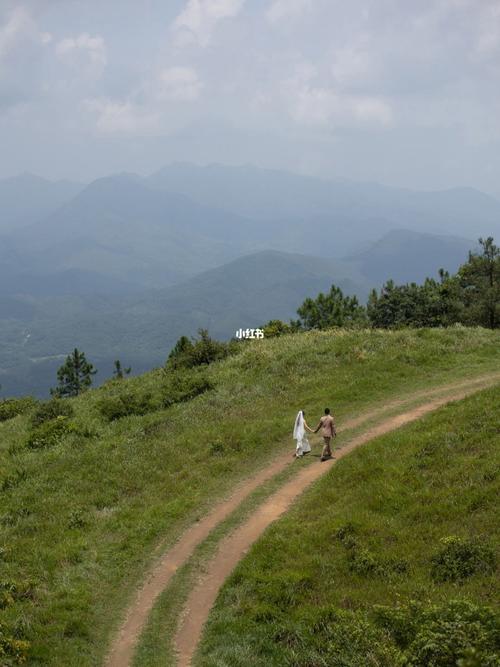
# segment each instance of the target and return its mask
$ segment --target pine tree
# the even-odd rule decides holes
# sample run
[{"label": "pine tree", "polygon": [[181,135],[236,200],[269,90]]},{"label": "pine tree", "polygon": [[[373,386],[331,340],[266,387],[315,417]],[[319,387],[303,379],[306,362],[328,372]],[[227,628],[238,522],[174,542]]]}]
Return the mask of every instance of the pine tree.
[{"label": "pine tree", "polygon": [[61,397],[73,397],[78,395],[87,389],[92,385],[92,376],[97,373],[92,364],[87,361],[84,353],[75,348],[72,354],[68,355],[64,363],[57,371],[58,386],[50,391],[53,395]]},{"label": "pine tree", "polygon": [[194,346],[193,342],[188,337],[183,335],[178,340],[173,348],[170,352],[167,361],[167,368],[189,367],[191,364],[191,360],[193,352]]},{"label": "pine tree", "polygon": [[481,253],[470,253],[468,262],[460,267],[458,274],[465,308],[465,321],[469,324],[478,324],[492,329],[500,327],[500,248],[495,245],[492,236],[485,239],[480,238]]},{"label": "pine tree", "polygon": [[[304,301],[297,311],[300,327],[307,330],[312,329],[324,329],[336,326],[346,326],[352,324],[362,324],[366,320],[365,308],[360,304],[355,296],[351,297],[345,296],[340,288],[332,285],[330,290],[327,294],[321,293],[315,299],[309,298]],[[292,322],[292,327],[298,323]]]},{"label": "pine tree", "polygon": [[131,371],[131,367],[130,367],[123,369],[120,360],[115,360],[114,364],[114,368],[113,375],[116,379],[123,379],[125,375],[129,375]]}]

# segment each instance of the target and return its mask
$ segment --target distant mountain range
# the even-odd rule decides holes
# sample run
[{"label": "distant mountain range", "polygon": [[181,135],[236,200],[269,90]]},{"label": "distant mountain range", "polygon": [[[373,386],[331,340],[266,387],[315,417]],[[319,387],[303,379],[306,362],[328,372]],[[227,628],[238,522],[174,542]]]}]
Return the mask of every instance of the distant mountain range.
[{"label": "distant mountain range", "polygon": [[398,283],[415,282],[421,282],[427,277],[437,277],[437,271],[441,268],[450,272],[455,272],[460,265],[467,261],[469,251],[477,249],[479,244],[470,240],[452,236],[440,236],[415,232],[407,230],[395,230],[388,233],[365,250],[357,254],[348,257],[344,260],[356,267],[363,277],[372,287],[379,286],[390,278]]},{"label": "distant mountain range", "polygon": [[[229,339],[239,327],[255,327],[272,318],[288,319],[296,316],[296,310],[305,298],[329,289],[332,284],[340,286],[346,294],[356,294],[364,301],[371,287],[380,283],[372,279],[377,275],[391,276],[390,267],[394,265],[398,274],[419,280],[436,270],[426,271],[433,258],[426,253],[435,237],[400,231],[391,233],[373,248],[345,261],[271,251],[264,251],[245,256],[171,287],[134,294],[97,295],[83,292],[49,297],[17,296],[0,296],[0,308],[3,312],[0,322],[0,381],[6,393],[44,393],[54,382],[55,372],[65,354],[75,346],[83,349],[100,370],[98,380],[102,380],[111,373],[113,359],[118,358],[138,372],[163,363],[171,347],[181,335],[194,335],[199,327],[208,328],[216,338]],[[455,270],[464,259],[472,243],[459,239],[438,238],[440,262],[435,266]]]},{"label": "distant mountain range", "polygon": [[[43,277],[73,270],[87,276],[97,289],[109,276],[110,281],[146,288],[166,287],[255,251],[270,249],[286,252],[338,258],[360,252],[389,232],[400,229],[476,240],[481,235],[500,236],[500,202],[474,189],[459,189],[436,192],[416,192],[372,184],[324,181],[295,174],[249,167],[199,166],[177,163],[146,178],[131,174],[119,174],[98,180],[85,187],[70,183],[50,183],[29,175],[0,181],[0,281],[10,283],[9,291],[22,287],[31,276]],[[22,216],[14,206],[26,209]],[[35,222],[35,208],[40,214]]]},{"label": "distant mountain range", "polygon": [[266,220],[273,225],[278,221],[286,221],[289,228],[293,230],[293,240],[307,245],[301,250],[309,252],[320,245],[329,256],[340,256],[359,247],[363,240],[375,241],[388,231],[401,228],[434,234],[462,236],[468,238],[491,234],[498,236],[500,229],[500,201],[473,188],[457,188],[439,191],[415,191],[384,186],[374,183],[359,183],[347,181],[329,181],[281,171],[266,170],[250,166],[235,167],[216,165],[202,167],[184,163],[176,163],[160,170],[145,180],[155,187],[181,193],[204,205],[220,207],[245,217]]},{"label": "distant mountain range", "polygon": [[324,181],[294,174],[250,167],[198,166],[178,163],[145,178],[132,174],[120,174],[97,180],[86,186],[68,182],[51,183],[30,175],[0,181],[0,381],[4,393],[43,392],[53,381],[61,358],[77,344],[98,364],[102,379],[117,356],[138,372],[163,361],[172,345],[181,334],[193,335],[199,327],[207,327],[218,337],[229,338],[239,326],[255,326],[271,318],[292,318],[303,299],[335,284],[364,300],[370,288],[392,277],[398,282],[419,281],[443,267],[454,272],[481,235],[500,237],[500,201],[469,188],[435,192],[415,192],[376,185]]},{"label": "distant mountain range", "polygon": [[168,285],[234,258],[252,247],[247,238],[257,235],[250,222],[225,211],[213,209],[197,204],[183,195],[152,189],[138,177],[125,174],[95,181],[67,203],[42,221],[11,234],[8,239],[19,254],[21,250],[29,260],[30,268],[38,273],[70,270],[89,271],[110,276],[114,279],[149,287],[158,287]]},{"label": "distant mountain range", "polygon": [[52,182],[34,175],[26,173],[16,177],[0,180],[0,234],[12,231],[39,221],[52,213],[75,196],[83,189],[84,185],[68,181],[62,181]]}]

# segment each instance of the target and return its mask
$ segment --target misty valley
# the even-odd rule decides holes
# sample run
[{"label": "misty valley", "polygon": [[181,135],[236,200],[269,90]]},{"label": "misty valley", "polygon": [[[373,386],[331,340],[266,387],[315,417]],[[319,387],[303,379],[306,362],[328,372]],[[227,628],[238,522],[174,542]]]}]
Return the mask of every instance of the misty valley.
[{"label": "misty valley", "polygon": [[334,285],[365,302],[370,290],[390,279],[403,283],[437,276],[439,268],[454,272],[476,246],[478,236],[500,233],[500,202],[474,189],[421,192],[361,183],[330,181],[253,167],[205,166],[177,162],[147,177],[122,173],[84,185],[67,182],[52,182],[26,174],[0,182],[0,381],[5,395],[27,394],[46,395],[61,361],[75,345],[84,350],[99,370],[96,384],[110,376],[114,359],[122,359],[137,373],[162,364],[180,335],[194,335],[199,328],[207,328],[214,337],[227,341],[240,326],[258,326],[272,318],[293,319],[302,300]]}]

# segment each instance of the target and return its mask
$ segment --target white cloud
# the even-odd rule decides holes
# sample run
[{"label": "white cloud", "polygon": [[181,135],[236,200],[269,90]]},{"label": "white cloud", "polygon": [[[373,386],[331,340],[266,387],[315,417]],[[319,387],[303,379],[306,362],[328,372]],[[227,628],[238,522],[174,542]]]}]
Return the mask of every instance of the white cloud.
[{"label": "white cloud", "polygon": [[376,67],[374,56],[368,49],[362,46],[352,46],[350,45],[336,50],[333,56],[333,62],[331,70],[333,77],[338,84],[343,85],[351,85],[366,82],[373,73]]},{"label": "white cloud", "polygon": [[332,85],[326,85],[319,82],[319,75],[316,69],[305,62],[297,67],[294,76],[284,82],[283,88],[286,108],[294,121],[303,125],[314,126],[328,125],[345,126],[366,124],[387,125],[391,123],[393,118],[393,114],[390,104],[381,97],[361,94],[355,95],[346,93]]},{"label": "white cloud", "polygon": [[476,46],[476,56],[480,58],[486,58],[497,55],[500,50],[500,5],[496,3],[484,8],[483,12],[479,14],[479,27]]},{"label": "white cloud", "polygon": [[51,39],[51,34],[40,32],[35,22],[28,11],[22,7],[13,10],[4,24],[0,26],[0,62],[7,56],[20,49],[27,43],[42,45],[47,44]]},{"label": "white cloud", "polygon": [[184,9],[173,22],[172,27],[175,41],[178,46],[184,46],[194,43],[205,48],[210,43],[214,31],[220,21],[237,16],[243,8],[246,0],[188,0]]},{"label": "white cloud", "polygon": [[96,126],[99,131],[106,134],[148,134],[156,132],[159,123],[160,117],[158,113],[154,111],[149,111],[135,104],[129,100],[121,101],[99,98],[101,99],[91,99],[85,100],[84,104],[85,108],[96,115]]},{"label": "white cloud", "polygon": [[107,57],[105,41],[100,35],[92,36],[87,33],[83,33],[76,37],[67,37],[58,42],[55,49],[56,53],[60,60],[68,64],[79,68],[83,68],[86,72],[100,75],[107,64]]},{"label": "white cloud", "polygon": [[144,81],[123,98],[105,97],[89,97],[83,101],[83,108],[92,115],[94,126],[98,132],[111,135],[133,135],[138,136],[155,135],[168,129],[178,113],[185,114],[185,107],[177,107],[175,103],[195,101],[199,96],[203,87],[196,70],[190,67],[172,66],[159,71],[154,76],[146,77]]},{"label": "white cloud", "polygon": [[382,125],[390,125],[393,119],[393,112],[391,106],[384,100],[380,98],[368,96],[352,97],[347,98],[348,106],[354,114],[355,118],[364,123],[370,123]]},{"label": "white cloud", "polygon": [[266,18],[271,23],[278,23],[283,20],[296,18],[302,15],[304,11],[310,8],[313,0],[272,0],[272,2],[266,13]]},{"label": "white cloud", "polygon": [[51,35],[45,32],[41,32],[29,11],[23,7],[15,7],[9,12],[5,12],[2,24],[2,13],[0,9],[0,111],[2,115],[11,108],[15,108],[32,101],[39,95],[44,92],[45,83],[43,77],[45,58],[47,51],[45,47],[51,41]]},{"label": "white cloud", "polygon": [[160,98],[164,98],[179,101],[193,101],[197,99],[201,92],[202,86],[197,73],[193,68],[185,67],[170,67],[160,72],[159,79],[160,88],[159,93]]}]

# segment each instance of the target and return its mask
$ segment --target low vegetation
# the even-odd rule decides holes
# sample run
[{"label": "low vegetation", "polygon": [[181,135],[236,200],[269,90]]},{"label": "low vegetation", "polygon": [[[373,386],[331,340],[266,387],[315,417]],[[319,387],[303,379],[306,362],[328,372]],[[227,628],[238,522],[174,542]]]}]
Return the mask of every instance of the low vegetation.
[{"label": "low vegetation", "polygon": [[235,340],[228,343],[222,342],[212,339],[206,329],[200,329],[198,333],[198,340],[192,340],[185,336],[181,337],[169,354],[166,367],[171,370],[181,368],[188,369],[212,363],[223,359],[236,352],[238,348]]},{"label": "low vegetation", "polygon": [[6,421],[31,411],[36,403],[36,400],[31,397],[22,397],[20,398],[15,398],[0,400],[0,422]]},{"label": "low vegetation", "polygon": [[[129,597],[159,545],[168,545],[237,483],[281,453],[289,457],[291,424],[299,407],[318,413],[329,404],[340,421],[395,396],[500,369],[500,341],[498,332],[460,327],[446,330],[371,331],[367,330],[314,332],[235,344],[234,354],[208,364],[161,368],[139,377],[112,379],[100,388],[86,391],[73,398],[55,399],[0,423],[0,547],[2,580],[30,590],[30,595],[14,598],[0,613],[2,651],[12,651],[8,660],[22,662],[15,649],[27,654],[30,665],[92,666],[101,661]],[[378,555],[360,532],[359,547],[376,556],[377,567],[386,563],[392,554]],[[434,542],[437,551],[442,536],[462,534],[451,529]],[[333,540],[348,562],[346,548],[337,540]],[[378,575],[375,580],[386,586],[387,581]]]},{"label": "low vegetation", "polygon": [[465,539],[455,535],[446,537],[441,540],[441,547],[432,558],[431,576],[435,582],[440,583],[447,581],[456,582],[462,582],[466,579],[476,574],[493,574],[496,569],[496,555],[494,550],[487,544],[478,539]]},{"label": "low vegetation", "polygon": [[31,426],[36,428],[40,426],[44,423],[55,419],[58,417],[74,417],[74,410],[73,405],[71,402],[57,398],[53,398],[50,400],[39,402],[31,415],[30,422]]},{"label": "low vegetation", "polygon": [[496,387],[445,408],[410,426],[380,438],[342,460],[296,504],[284,519],[272,526],[241,563],[219,596],[196,664],[211,667],[219,665],[277,667],[343,666],[426,667],[493,667],[500,664],[500,581],[496,578],[500,545],[496,503],[500,489],[500,461],[498,449],[500,387]]}]

